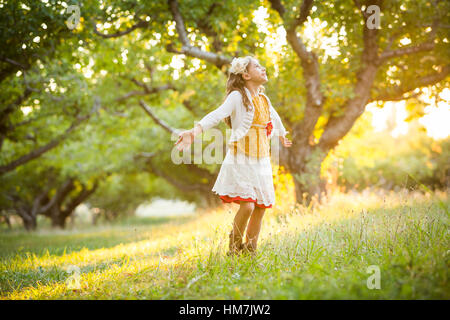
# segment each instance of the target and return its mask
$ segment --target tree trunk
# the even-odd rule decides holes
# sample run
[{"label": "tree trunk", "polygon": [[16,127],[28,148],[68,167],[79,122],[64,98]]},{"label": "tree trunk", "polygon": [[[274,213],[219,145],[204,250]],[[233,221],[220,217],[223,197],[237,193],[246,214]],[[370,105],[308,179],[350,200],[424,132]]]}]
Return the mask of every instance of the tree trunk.
[{"label": "tree trunk", "polygon": [[219,206],[222,202],[218,195],[217,195],[211,191],[207,192],[205,192],[200,195],[199,194],[200,200],[198,206],[199,208],[208,209],[215,208]]},{"label": "tree trunk", "polygon": [[15,210],[16,210],[16,214],[22,219],[23,225],[27,232],[28,231],[32,231],[36,230],[37,226],[37,220],[36,215],[33,215],[33,211],[30,206],[23,204],[16,203]]},{"label": "tree trunk", "polygon": [[66,225],[66,221],[67,215],[63,214],[63,212],[57,207],[59,206],[53,206],[50,218],[51,218],[51,224],[53,228],[59,228],[64,229]]},{"label": "tree trunk", "polygon": [[52,227],[55,228],[59,228],[64,229],[66,225],[66,218],[59,216],[58,217],[52,218]]},{"label": "tree trunk", "polygon": [[294,181],[296,198],[296,203],[301,203],[306,206],[310,205],[313,199],[317,199],[317,202],[320,203],[322,202],[324,196],[326,195],[327,191],[325,187],[325,181],[322,179],[320,179],[318,174],[313,176],[312,176],[305,172],[296,175],[301,177],[305,176],[309,176],[312,178],[310,181],[318,181],[318,183],[307,183],[306,185],[298,180],[298,179],[294,177]]},{"label": "tree trunk", "polygon": [[9,213],[4,212],[0,212],[0,218],[3,218],[4,222],[7,224],[8,228],[8,229],[12,229],[12,227],[9,215],[7,214]]},{"label": "tree trunk", "polygon": [[217,194],[211,192],[207,198],[207,203],[209,207],[214,208],[222,204],[222,201]]},{"label": "tree trunk", "polygon": [[324,193],[326,194],[326,185],[325,180],[322,179],[320,175],[322,162],[328,154],[319,147],[313,147],[309,145],[305,146],[300,145],[295,149],[289,150],[288,163],[288,168],[293,177],[295,188],[296,202],[303,205],[308,206],[315,197],[320,204],[322,200]]},{"label": "tree trunk", "polygon": [[32,217],[24,219],[22,216],[22,218],[23,224],[27,232],[28,231],[32,231],[36,230],[37,226],[37,222],[36,217]]},{"label": "tree trunk", "polygon": [[[84,184],[82,184],[82,190],[72,198],[69,196],[74,187],[72,179],[69,179],[59,190],[56,195],[54,201],[51,201],[49,206],[41,214],[48,216],[52,222],[52,227],[56,227],[64,229],[66,226],[67,220],[74,212],[76,207],[90,196],[97,188],[100,180],[95,180],[93,187],[88,190]],[[65,202],[65,205],[62,203]]]}]

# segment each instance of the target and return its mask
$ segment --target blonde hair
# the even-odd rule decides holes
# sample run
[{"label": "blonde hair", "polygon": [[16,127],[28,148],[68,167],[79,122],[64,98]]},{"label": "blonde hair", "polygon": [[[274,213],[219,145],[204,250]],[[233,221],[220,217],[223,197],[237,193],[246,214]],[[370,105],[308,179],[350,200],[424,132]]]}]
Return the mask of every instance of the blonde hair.
[{"label": "blonde hair", "polygon": [[[247,112],[250,111],[251,104],[245,91],[245,81],[242,76],[243,73],[248,71],[248,68],[252,59],[257,60],[252,56],[249,55],[242,58],[235,58],[233,59],[231,68],[229,70],[229,76],[227,80],[225,100],[228,95],[233,91],[236,90],[240,92]],[[224,118],[224,122],[231,128],[232,127],[231,120],[231,116]],[[265,87],[261,84],[258,89],[258,93],[265,93]]]}]

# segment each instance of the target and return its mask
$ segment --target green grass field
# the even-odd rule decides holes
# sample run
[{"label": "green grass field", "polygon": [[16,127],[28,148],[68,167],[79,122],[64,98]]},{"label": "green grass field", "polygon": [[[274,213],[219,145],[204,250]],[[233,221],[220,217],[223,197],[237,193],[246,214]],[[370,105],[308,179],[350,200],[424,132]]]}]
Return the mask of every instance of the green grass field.
[{"label": "green grass field", "polygon": [[[63,231],[45,229],[29,234],[18,230],[0,232],[0,295],[2,299],[449,299],[449,202],[447,193],[394,192],[383,194],[367,190],[357,194],[334,193],[321,205],[313,209],[297,205],[282,204],[266,211],[260,236],[258,254],[255,258],[241,256],[233,259],[225,255],[228,244],[228,235],[237,205],[233,204],[215,211],[199,212],[193,217],[130,219],[106,226],[79,228]],[[380,288],[369,289],[367,282],[372,273],[368,272],[369,265],[379,269]]]}]

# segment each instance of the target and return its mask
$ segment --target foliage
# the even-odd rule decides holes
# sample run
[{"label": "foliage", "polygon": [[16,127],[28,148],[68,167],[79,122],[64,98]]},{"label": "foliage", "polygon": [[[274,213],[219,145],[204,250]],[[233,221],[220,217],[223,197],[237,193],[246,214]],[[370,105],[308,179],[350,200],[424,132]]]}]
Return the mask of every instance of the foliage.
[{"label": "foliage", "polygon": [[153,179],[148,172],[135,172],[127,174],[114,174],[108,177],[100,189],[88,201],[91,208],[98,208],[107,212],[108,216],[116,217],[127,216],[133,216],[136,208],[141,204],[146,202],[151,201],[152,197],[169,197],[172,190],[157,177]]},{"label": "foliage", "polygon": [[[173,146],[171,135],[148,116],[138,105],[141,100],[151,107],[157,117],[174,129],[191,128],[195,121],[219,106],[225,95],[226,66],[218,67],[206,61],[168,50],[181,47],[171,11],[166,0],[150,1],[35,1],[2,1],[0,13],[2,48],[0,56],[0,95],[2,116],[0,120],[0,165],[5,165],[59,137],[79,116],[90,116],[56,147],[2,177],[3,190],[21,188],[21,195],[30,203],[38,190],[47,185],[45,172],[54,171],[59,182],[74,176],[79,183],[90,183],[99,178],[100,186],[91,203],[121,214],[131,210],[141,200],[156,196],[175,197],[199,203],[203,201],[204,192],[183,192],[158,175],[143,161],[137,161],[138,154],[155,152],[154,163],[174,178],[191,184],[204,185],[212,181],[196,174],[187,166],[175,166],[169,156]],[[253,55],[267,68],[270,81],[266,86],[268,95],[289,128],[303,119],[307,95],[300,60],[287,43],[276,50],[268,50],[266,39],[275,36],[283,21],[268,2],[235,0],[227,2],[189,0],[178,2],[191,45],[206,51],[219,53],[227,57]],[[330,114],[341,115],[343,103],[354,95],[352,86],[361,63],[359,57],[363,47],[361,16],[353,2],[320,1],[316,3],[307,22],[313,30],[313,36],[306,37],[304,26],[298,32],[303,34],[306,46],[319,54],[320,74],[327,99],[313,133],[314,143],[318,140]],[[426,40],[428,32],[422,32],[438,12],[442,20],[448,15],[448,2],[440,1],[437,8],[424,1],[385,1],[380,32],[380,49],[385,49],[391,38],[398,30],[415,44]],[[391,62],[400,66],[393,70],[391,63],[382,67],[377,74],[375,84],[378,89],[386,89],[400,81],[408,85],[417,77],[448,63],[448,29],[441,27],[436,35],[436,49],[431,56],[427,51],[411,57],[401,56]],[[365,185],[378,182],[377,172],[385,172],[385,178],[399,185],[403,178],[397,170],[409,156],[404,154],[395,159],[396,166],[379,160],[374,170],[361,170],[356,158],[346,157],[345,169],[338,183]],[[440,155],[423,157],[418,154],[410,157],[407,169],[422,182],[442,185],[447,172],[445,158],[448,147],[439,145],[443,151]],[[318,184],[319,161],[311,160],[305,173],[293,173],[303,185]],[[79,4],[81,14],[80,23],[74,31],[66,27],[67,5]],[[266,8],[268,16],[266,29],[258,27],[253,12]],[[298,10],[298,2],[282,1],[287,10],[286,19],[290,21]],[[420,116],[423,104],[407,102],[411,117]],[[330,43],[334,34],[338,42],[331,48],[339,54],[330,55],[323,43]],[[11,106],[22,94],[26,98],[4,117],[5,106]],[[218,165],[199,165],[213,176],[219,169]],[[169,89],[150,94],[142,88],[157,88],[169,84]],[[447,84],[447,80],[432,87],[432,93],[439,92]],[[422,162],[431,161],[433,168],[419,171]],[[138,22],[146,26],[125,33]],[[2,208],[11,209],[11,204],[1,199]],[[131,189],[122,203],[118,196]],[[401,47],[400,39],[394,39],[393,47]]]},{"label": "foliage", "polygon": [[390,131],[384,130],[380,132],[374,132],[370,123],[371,117],[362,117],[357,123],[351,133],[343,139],[339,145],[328,157],[325,161],[322,168],[322,174],[329,177],[329,183],[334,183],[347,189],[354,188],[361,190],[370,186],[376,186],[390,189],[403,187],[410,188],[419,188],[419,184],[424,184],[432,188],[444,189],[448,187],[450,170],[448,161],[450,154],[450,138],[435,140],[427,135],[419,121],[410,121],[408,134],[393,137]]}]

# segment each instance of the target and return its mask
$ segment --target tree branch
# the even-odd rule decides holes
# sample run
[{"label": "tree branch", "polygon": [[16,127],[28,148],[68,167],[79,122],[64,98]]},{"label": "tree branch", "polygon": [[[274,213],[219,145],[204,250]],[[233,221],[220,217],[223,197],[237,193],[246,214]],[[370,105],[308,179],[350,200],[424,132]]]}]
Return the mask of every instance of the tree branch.
[{"label": "tree branch", "polygon": [[435,43],[433,42],[426,42],[428,43],[424,43],[414,46],[407,47],[394,50],[387,50],[382,53],[379,58],[379,62],[383,62],[389,59],[397,57],[404,55],[408,55],[431,50],[435,48]]},{"label": "tree branch", "polygon": [[167,51],[178,54],[183,54],[203,60],[213,64],[222,70],[222,66],[226,65],[231,63],[231,59],[225,56],[217,54],[218,53],[207,52],[200,49],[191,45],[189,40],[187,36],[187,32],[185,27],[183,18],[179,10],[178,6],[178,2],[175,0],[168,0],[169,8],[176,23],[176,28],[180,42],[183,44],[181,50],[176,50],[172,44],[167,45],[166,48]]},{"label": "tree branch", "polygon": [[[389,59],[397,57],[404,55],[408,55],[426,51],[430,51],[435,48],[435,44],[434,40],[441,22],[440,13],[438,12],[434,17],[431,24],[420,24],[415,26],[419,28],[426,26],[431,26],[431,32],[427,35],[428,40],[426,42],[416,45],[404,48],[400,48],[395,50],[391,50],[392,45],[395,40],[404,32],[403,28],[400,28],[396,31],[390,36],[388,44],[384,51],[380,54],[379,59],[379,63],[382,63]],[[438,1],[434,1],[434,5],[437,6]]]},{"label": "tree branch", "polygon": [[407,97],[403,96],[417,88],[419,88],[435,84],[445,79],[449,75],[450,71],[450,64],[445,66],[441,67],[441,71],[436,73],[431,74],[418,78],[411,82],[409,81],[404,84],[399,85],[391,87],[386,90],[378,92],[378,94],[369,100],[369,102],[378,101],[390,101],[403,100],[411,98],[415,95],[414,94]]},{"label": "tree branch", "polygon": [[147,105],[143,100],[139,100],[139,103],[140,105],[149,116],[160,126],[165,130],[171,134],[177,134],[180,130],[173,128],[169,125],[163,120],[158,117],[153,111],[150,106]]},{"label": "tree branch", "polygon": [[29,64],[25,65],[12,59],[8,58],[0,58],[1,61],[4,61],[13,65],[23,70],[28,70],[31,66]]},{"label": "tree branch", "polygon": [[48,186],[34,199],[30,214],[33,217],[37,217],[41,210],[42,201],[46,198],[51,187],[49,186]]},{"label": "tree branch", "polygon": [[307,143],[321,114],[323,105],[325,101],[325,97],[321,91],[321,82],[319,72],[319,63],[317,55],[314,52],[308,51],[301,37],[297,36],[296,28],[303,25],[310,13],[313,4],[313,0],[303,0],[298,16],[291,22],[287,21],[286,10],[280,0],[270,0],[271,7],[278,12],[283,21],[286,32],[286,37],[287,41],[291,46],[296,54],[300,59],[303,71],[303,76],[305,80],[305,84],[307,91],[307,96],[305,110],[305,114],[302,122],[295,126],[293,132],[295,138],[300,144]]},{"label": "tree branch", "polygon": [[61,214],[64,219],[68,217],[75,209],[75,208],[92,194],[95,192],[98,187],[99,183],[99,179],[96,179],[93,184],[92,188],[88,189],[85,185],[82,185],[82,191],[79,192],[74,198],[70,199],[69,203],[66,205],[64,210],[61,210]]},{"label": "tree branch", "polygon": [[45,145],[34,150],[23,156],[16,159],[5,165],[0,166],[0,176],[8,172],[13,170],[19,166],[37,158],[46,152],[54,148],[59,145],[62,141],[66,139],[72,131],[84,121],[89,118],[91,114],[83,117],[78,117],[65,132]]},{"label": "tree branch", "polygon": [[[372,29],[367,28],[367,20],[369,16],[366,10],[362,10],[360,1],[354,0],[355,4],[361,11],[364,22],[363,27],[363,40],[364,46],[361,58],[361,65],[356,76],[357,80],[353,89],[354,97],[347,100],[341,108],[344,110],[344,114],[339,116],[331,115],[327,121],[323,132],[317,145],[320,148],[325,151],[330,150],[336,146],[339,140],[343,138],[350,130],[357,119],[364,111],[366,105],[370,98],[370,92],[379,66],[378,61],[378,46],[377,39],[378,31],[376,28]],[[378,5],[381,9],[383,0],[372,0],[366,5]]]},{"label": "tree branch", "polygon": [[297,55],[304,61],[308,63],[312,63],[312,58],[314,58],[311,52],[307,51],[302,39],[296,35],[296,28],[304,23],[309,15],[309,13],[313,3],[313,0],[304,0],[301,6],[299,16],[291,22],[286,21],[287,17],[284,16],[286,11],[280,0],[269,0],[273,9],[277,11],[282,19],[287,33],[287,39],[291,45]]},{"label": "tree branch", "polygon": [[52,207],[58,205],[70,191],[74,189],[74,179],[72,178],[68,178],[57,190],[55,194],[47,204],[40,209],[39,213],[42,214],[46,215],[50,215],[49,212]]},{"label": "tree branch", "polygon": [[145,96],[149,94],[149,93],[145,91],[140,91],[134,90],[132,91],[131,91],[122,96],[115,99],[116,102],[122,102],[130,98],[138,96]]}]

